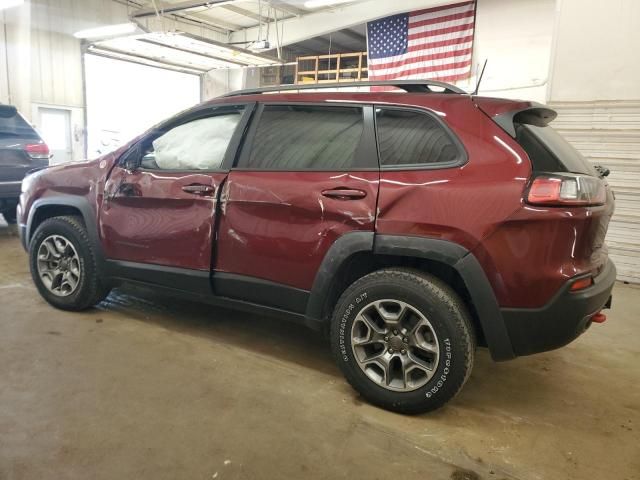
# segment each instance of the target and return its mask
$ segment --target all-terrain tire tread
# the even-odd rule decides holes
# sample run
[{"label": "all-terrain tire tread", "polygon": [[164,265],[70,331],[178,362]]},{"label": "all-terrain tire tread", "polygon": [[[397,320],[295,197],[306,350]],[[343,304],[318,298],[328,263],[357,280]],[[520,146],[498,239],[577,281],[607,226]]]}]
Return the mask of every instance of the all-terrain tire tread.
[{"label": "all-terrain tire tread", "polygon": [[[101,302],[109,293],[110,289],[103,284],[97,258],[93,246],[81,217],[77,216],[67,215],[48,218],[41,223],[32,238],[32,242],[38,237],[38,233],[50,226],[54,226],[59,222],[63,222],[70,226],[83,244],[89,254],[83,259],[85,263],[84,273],[84,281],[86,285],[86,292],[74,304],[68,304],[52,303],[46,295],[42,295],[48,302],[58,308],[71,311],[80,311],[85,310]],[[39,283],[35,277],[37,270],[33,264],[31,270],[37,286]]]},{"label": "all-terrain tire tread", "polygon": [[[457,329],[464,336],[462,344],[466,346],[463,361],[465,372],[465,376],[458,381],[454,388],[453,393],[445,397],[441,396],[434,397],[428,410],[435,410],[449,401],[459,393],[471,374],[473,367],[476,343],[476,336],[468,310],[462,299],[450,286],[440,279],[430,274],[417,269],[401,267],[391,267],[382,269],[368,274],[357,280],[346,289],[337,301],[335,311],[341,311],[343,303],[364,285],[398,283],[412,283],[420,289],[428,290],[438,298],[447,308],[451,312],[451,316],[455,321]],[[339,357],[338,353],[337,334],[338,322],[332,320],[330,330],[331,345],[335,356]],[[406,405],[399,407],[394,405],[387,408],[407,414],[412,414],[424,412],[424,408]],[[359,390],[350,375],[345,375],[349,383],[354,389]]]}]

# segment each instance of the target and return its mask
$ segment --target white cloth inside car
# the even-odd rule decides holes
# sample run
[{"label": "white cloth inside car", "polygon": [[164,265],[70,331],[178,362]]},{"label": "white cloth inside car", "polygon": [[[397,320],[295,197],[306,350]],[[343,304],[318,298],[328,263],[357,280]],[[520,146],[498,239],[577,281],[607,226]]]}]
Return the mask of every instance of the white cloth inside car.
[{"label": "white cloth inside car", "polygon": [[153,141],[155,160],[159,168],[171,170],[208,170],[220,168],[228,145],[235,129],[242,115],[234,114],[221,115],[200,119],[175,127],[160,137]]}]

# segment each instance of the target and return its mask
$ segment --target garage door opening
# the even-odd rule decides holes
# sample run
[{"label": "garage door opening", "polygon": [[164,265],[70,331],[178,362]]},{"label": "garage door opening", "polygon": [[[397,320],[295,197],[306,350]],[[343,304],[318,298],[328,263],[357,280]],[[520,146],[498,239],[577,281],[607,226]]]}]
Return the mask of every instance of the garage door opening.
[{"label": "garage door opening", "polygon": [[89,159],[112,151],[155,124],[183,110],[200,102],[200,76],[108,58],[90,54],[84,54],[87,114],[87,134],[88,138],[87,153]]}]

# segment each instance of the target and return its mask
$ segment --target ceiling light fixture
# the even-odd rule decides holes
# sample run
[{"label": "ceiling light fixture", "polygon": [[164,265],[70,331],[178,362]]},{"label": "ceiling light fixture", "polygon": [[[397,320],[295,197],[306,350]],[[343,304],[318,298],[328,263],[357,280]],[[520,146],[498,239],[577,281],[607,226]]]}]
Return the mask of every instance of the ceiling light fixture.
[{"label": "ceiling light fixture", "polygon": [[13,7],[19,6],[24,4],[24,0],[0,0],[0,10],[7,9]]},{"label": "ceiling light fixture", "polygon": [[136,23],[126,23],[122,24],[118,24],[99,27],[82,30],[74,33],[74,37],[82,39],[107,37],[128,34],[136,31],[137,27]]},{"label": "ceiling light fixture", "polygon": [[353,0],[308,0],[304,2],[304,7],[308,9],[312,9],[331,6],[355,1]]}]

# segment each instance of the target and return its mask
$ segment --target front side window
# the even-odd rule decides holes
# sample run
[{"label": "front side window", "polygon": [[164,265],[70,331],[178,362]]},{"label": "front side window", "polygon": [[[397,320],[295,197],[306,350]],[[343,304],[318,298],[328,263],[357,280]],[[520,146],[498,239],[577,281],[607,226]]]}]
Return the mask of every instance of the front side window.
[{"label": "front side window", "polygon": [[234,111],[198,119],[176,126],[151,142],[144,155],[140,166],[144,169],[177,170],[215,170],[221,168],[229,144],[242,115],[242,110],[234,110]]},{"label": "front side window", "polygon": [[388,108],[376,108],[376,125],[381,166],[394,167],[424,165],[449,164],[458,160],[461,156],[460,150],[445,127],[431,115],[414,111]]},{"label": "front side window", "polygon": [[356,164],[356,154],[363,132],[363,113],[361,107],[337,107],[286,105],[265,105],[257,126],[250,154],[241,156],[238,168],[273,170],[347,170]]}]

